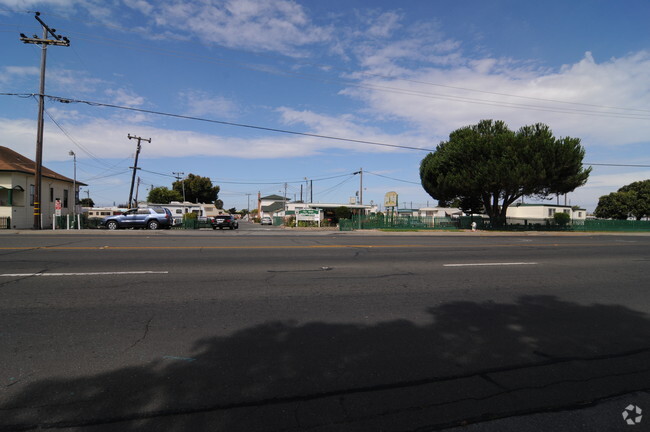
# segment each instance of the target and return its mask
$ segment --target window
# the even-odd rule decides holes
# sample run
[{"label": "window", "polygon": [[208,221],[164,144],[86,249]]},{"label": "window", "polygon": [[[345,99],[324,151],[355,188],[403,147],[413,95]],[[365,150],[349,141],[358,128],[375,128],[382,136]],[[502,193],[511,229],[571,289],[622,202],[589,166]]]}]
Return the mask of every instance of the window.
[{"label": "window", "polygon": [[66,189],[64,189],[63,194],[63,208],[68,208],[68,190]]},{"label": "window", "polygon": [[582,212],[578,212],[578,218],[581,218],[582,216]]},{"label": "window", "polygon": [[564,209],[564,213],[570,214],[570,210],[568,209]]},{"label": "window", "polygon": [[556,212],[556,209],[555,208],[551,208],[549,209],[548,210],[548,217],[553,217]]},{"label": "window", "polygon": [[182,209],[176,209],[176,214],[181,214],[183,213]]},{"label": "window", "polygon": [[54,202],[54,188],[50,188],[50,202]]},{"label": "window", "polygon": [[10,206],[11,204],[10,200],[9,199],[9,189],[5,188],[0,188],[0,206]]},{"label": "window", "polygon": [[29,198],[30,206],[34,206],[35,194],[35,187],[32,183],[29,188],[29,194],[30,194]]}]

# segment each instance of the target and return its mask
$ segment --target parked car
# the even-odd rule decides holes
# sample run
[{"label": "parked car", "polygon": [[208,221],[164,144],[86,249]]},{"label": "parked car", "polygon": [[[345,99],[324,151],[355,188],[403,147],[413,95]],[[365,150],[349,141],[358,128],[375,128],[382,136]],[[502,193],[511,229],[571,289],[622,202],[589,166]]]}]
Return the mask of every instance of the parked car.
[{"label": "parked car", "polygon": [[273,223],[271,217],[266,216],[261,218],[260,223],[262,225],[272,225]]},{"label": "parked car", "polygon": [[219,215],[211,219],[212,227],[216,230],[217,228],[222,229],[225,227],[232,229],[238,229],[238,221],[234,216],[230,215]]},{"label": "parked car", "polygon": [[130,209],[118,215],[107,216],[101,221],[101,225],[110,230],[115,230],[121,228],[147,228],[153,230],[164,228],[171,228],[173,221],[172,213],[169,209],[162,207],[157,206],[153,207],[147,207]]}]

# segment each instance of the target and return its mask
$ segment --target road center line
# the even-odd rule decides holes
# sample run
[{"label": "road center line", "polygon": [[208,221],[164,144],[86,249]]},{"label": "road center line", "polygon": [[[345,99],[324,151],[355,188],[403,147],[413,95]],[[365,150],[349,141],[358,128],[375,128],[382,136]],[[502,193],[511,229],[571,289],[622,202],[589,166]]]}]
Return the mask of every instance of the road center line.
[{"label": "road center line", "polygon": [[533,262],[507,262],[503,263],[474,263],[452,264],[444,264],[443,267],[455,267],[476,266],[501,266],[524,265],[536,265],[539,263]]},{"label": "road center line", "polygon": [[0,277],[23,277],[44,276],[48,276],[52,277],[57,276],[95,276],[118,275],[137,275],[160,274],[168,274],[168,271],[129,271],[125,272],[100,272],[66,273],[22,273],[4,274],[0,274]]}]

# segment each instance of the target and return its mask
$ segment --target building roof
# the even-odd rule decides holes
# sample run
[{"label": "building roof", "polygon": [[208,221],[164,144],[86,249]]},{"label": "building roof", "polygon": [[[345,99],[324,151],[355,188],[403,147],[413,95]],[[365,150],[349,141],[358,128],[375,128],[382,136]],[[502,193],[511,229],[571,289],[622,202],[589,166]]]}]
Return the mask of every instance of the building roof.
[{"label": "building roof", "polygon": [[[6,147],[0,146],[0,171],[13,172],[20,172],[28,174],[35,175],[35,162],[28,158]],[[42,167],[42,176],[71,183],[75,181],[74,180],[57,173],[43,166]],[[88,186],[81,182],[77,181],[77,185]]]},{"label": "building roof", "polygon": [[272,213],[280,210],[284,208],[284,204],[280,202],[275,202],[267,206],[262,206],[262,211],[265,212],[270,212]]},{"label": "building roof", "polygon": [[[273,194],[275,195],[264,196],[266,197],[261,197],[260,200],[280,201],[284,201],[286,199],[282,196],[277,195]],[[288,198],[287,201],[289,201]]]},{"label": "building roof", "polygon": [[[554,204],[532,203],[529,204],[525,203],[518,203],[509,207],[552,207],[557,208],[559,207],[571,209],[572,209],[577,206],[565,205]],[[587,210],[585,209],[580,207],[576,210]]]}]

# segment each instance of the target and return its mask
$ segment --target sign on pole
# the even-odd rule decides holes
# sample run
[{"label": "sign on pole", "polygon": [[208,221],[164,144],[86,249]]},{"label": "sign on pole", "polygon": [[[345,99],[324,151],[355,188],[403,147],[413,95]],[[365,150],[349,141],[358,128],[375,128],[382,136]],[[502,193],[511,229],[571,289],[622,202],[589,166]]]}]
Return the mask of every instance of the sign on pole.
[{"label": "sign on pole", "polygon": [[56,217],[61,216],[61,210],[62,208],[61,201],[60,199],[56,199],[55,204],[55,215],[58,216]]},{"label": "sign on pole", "polygon": [[385,193],[384,202],[384,207],[389,208],[393,207],[393,208],[398,206],[398,196],[397,192],[392,191]]},{"label": "sign on pole", "polygon": [[320,211],[317,209],[305,209],[301,210],[297,210],[296,217],[297,220],[302,221],[320,221]]}]

